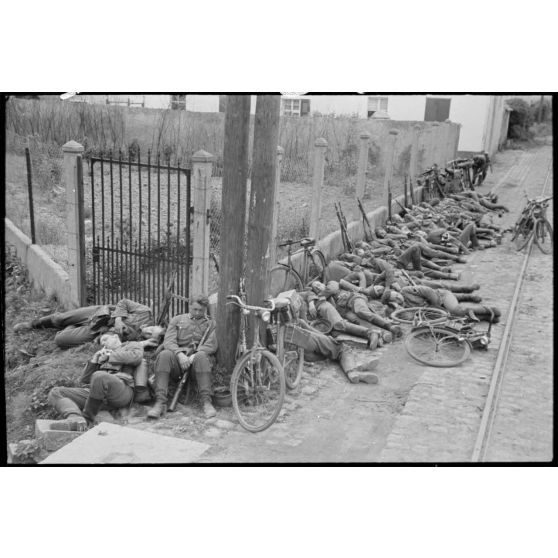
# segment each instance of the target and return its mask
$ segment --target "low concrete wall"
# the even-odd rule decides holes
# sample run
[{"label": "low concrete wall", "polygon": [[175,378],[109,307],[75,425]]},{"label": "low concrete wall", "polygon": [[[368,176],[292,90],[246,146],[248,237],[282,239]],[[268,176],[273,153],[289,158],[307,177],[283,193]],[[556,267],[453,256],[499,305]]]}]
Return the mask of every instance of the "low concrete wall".
[{"label": "low concrete wall", "polygon": [[40,246],[32,244],[31,239],[18,228],[7,218],[5,218],[5,242],[14,246],[18,257],[28,270],[30,279],[34,286],[43,289],[48,296],[55,295],[58,299],[67,309],[74,308],[78,305],[72,298],[69,277],[66,271],[59,265],[53,261],[50,257]]}]

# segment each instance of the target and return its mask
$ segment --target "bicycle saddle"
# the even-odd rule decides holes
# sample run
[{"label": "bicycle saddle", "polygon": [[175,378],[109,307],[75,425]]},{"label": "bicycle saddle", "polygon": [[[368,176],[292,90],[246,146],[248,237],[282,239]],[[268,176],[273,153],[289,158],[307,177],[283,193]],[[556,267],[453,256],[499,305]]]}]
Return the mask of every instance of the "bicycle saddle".
[{"label": "bicycle saddle", "polygon": [[315,239],[313,238],[308,237],[301,239],[300,244],[302,247],[311,246],[315,244]]}]

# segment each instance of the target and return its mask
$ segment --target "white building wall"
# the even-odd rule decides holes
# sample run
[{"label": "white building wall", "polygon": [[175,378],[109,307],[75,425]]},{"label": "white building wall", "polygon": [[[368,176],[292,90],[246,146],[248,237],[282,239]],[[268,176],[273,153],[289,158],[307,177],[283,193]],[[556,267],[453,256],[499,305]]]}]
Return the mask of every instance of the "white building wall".
[{"label": "white building wall", "polygon": [[458,151],[473,151],[477,152],[483,149],[486,132],[487,120],[489,113],[490,96],[486,95],[453,95],[450,107],[450,113],[449,118],[452,122],[461,124],[460,136],[458,147]]},{"label": "white building wall", "polygon": [[388,108],[387,112],[390,118],[394,120],[413,121],[423,121],[425,113],[426,95],[404,95],[400,96],[396,95],[390,95],[388,98]]},{"label": "white building wall", "polygon": [[367,114],[367,96],[361,95],[316,95],[312,96],[302,96],[300,97],[310,99],[310,113],[318,112],[325,115],[331,114],[340,115],[357,115],[361,118],[366,118]]},{"label": "white building wall", "polygon": [[186,110],[196,112],[219,112],[219,95],[204,95],[186,94]]}]

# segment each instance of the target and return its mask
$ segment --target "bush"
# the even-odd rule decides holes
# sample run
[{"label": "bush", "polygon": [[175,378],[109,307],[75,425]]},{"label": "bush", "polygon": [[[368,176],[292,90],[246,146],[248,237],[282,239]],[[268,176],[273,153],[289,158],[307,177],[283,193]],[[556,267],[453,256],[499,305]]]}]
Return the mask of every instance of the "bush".
[{"label": "bush", "polygon": [[514,139],[520,139],[525,140],[530,139],[531,136],[528,129],[533,123],[533,114],[527,102],[519,98],[514,98],[507,101],[507,103],[513,111],[510,113],[508,137]]}]

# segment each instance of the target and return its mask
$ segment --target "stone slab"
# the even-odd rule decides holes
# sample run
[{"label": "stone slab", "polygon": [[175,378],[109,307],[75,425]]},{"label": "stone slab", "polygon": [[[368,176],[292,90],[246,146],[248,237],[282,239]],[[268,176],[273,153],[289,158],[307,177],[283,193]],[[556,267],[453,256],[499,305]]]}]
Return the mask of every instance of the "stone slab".
[{"label": "stone slab", "polygon": [[77,438],[84,433],[80,432],[63,430],[51,430],[51,424],[64,421],[37,419],[35,423],[35,436],[42,448],[47,451],[51,452],[56,451]]},{"label": "stone slab", "polygon": [[40,464],[134,464],[163,463],[189,463],[198,459],[210,446],[199,442],[165,436],[114,424],[103,422],[82,435],[45,459]]}]

